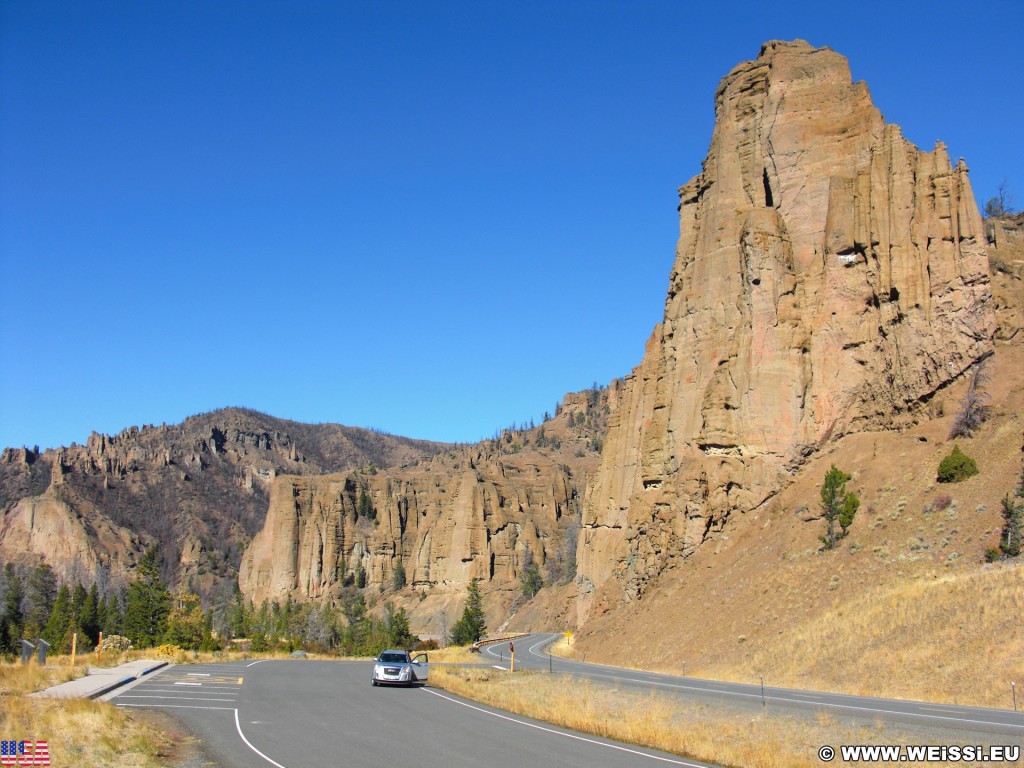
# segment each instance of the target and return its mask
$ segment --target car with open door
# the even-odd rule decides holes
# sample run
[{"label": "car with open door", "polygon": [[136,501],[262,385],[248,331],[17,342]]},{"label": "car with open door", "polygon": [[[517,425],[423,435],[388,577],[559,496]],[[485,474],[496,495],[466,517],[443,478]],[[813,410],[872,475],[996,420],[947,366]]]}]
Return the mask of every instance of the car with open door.
[{"label": "car with open door", "polygon": [[372,677],[372,685],[400,685],[410,687],[417,683],[425,683],[428,679],[429,666],[427,654],[423,653],[412,656],[409,652],[402,650],[386,650],[381,652],[374,662]]}]

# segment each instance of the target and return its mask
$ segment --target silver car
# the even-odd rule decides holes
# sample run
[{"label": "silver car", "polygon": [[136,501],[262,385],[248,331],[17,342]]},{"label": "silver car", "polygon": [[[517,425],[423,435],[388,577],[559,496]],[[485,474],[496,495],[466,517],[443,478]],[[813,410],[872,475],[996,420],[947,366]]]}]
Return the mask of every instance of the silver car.
[{"label": "silver car", "polygon": [[372,677],[372,685],[401,685],[410,687],[416,683],[425,683],[428,678],[428,657],[424,652],[412,658],[408,652],[401,650],[384,650],[375,660]]}]

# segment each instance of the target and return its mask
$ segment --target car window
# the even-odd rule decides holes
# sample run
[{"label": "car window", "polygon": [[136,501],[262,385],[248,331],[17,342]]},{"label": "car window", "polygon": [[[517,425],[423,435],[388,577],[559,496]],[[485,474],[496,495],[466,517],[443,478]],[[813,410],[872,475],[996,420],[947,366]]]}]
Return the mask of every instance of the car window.
[{"label": "car window", "polygon": [[380,657],[380,662],[391,663],[403,663],[407,662],[407,658],[405,654],[395,653],[383,653]]}]

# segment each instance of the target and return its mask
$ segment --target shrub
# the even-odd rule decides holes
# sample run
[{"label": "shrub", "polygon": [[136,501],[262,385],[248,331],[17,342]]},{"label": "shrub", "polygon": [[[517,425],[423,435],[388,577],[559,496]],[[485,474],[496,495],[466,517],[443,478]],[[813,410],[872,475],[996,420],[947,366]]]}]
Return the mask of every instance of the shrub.
[{"label": "shrub", "polygon": [[154,652],[157,657],[169,659],[173,660],[179,657],[179,655],[183,655],[183,651],[181,647],[173,644],[164,644],[156,648]]},{"label": "shrub", "polygon": [[117,651],[126,651],[131,649],[132,645],[129,639],[123,636],[114,634],[104,637],[100,649],[102,652]]},{"label": "shrub", "polygon": [[942,483],[953,483],[960,482],[979,473],[976,462],[960,450],[959,446],[955,446],[952,452],[941,461],[938,469],[937,480]]}]

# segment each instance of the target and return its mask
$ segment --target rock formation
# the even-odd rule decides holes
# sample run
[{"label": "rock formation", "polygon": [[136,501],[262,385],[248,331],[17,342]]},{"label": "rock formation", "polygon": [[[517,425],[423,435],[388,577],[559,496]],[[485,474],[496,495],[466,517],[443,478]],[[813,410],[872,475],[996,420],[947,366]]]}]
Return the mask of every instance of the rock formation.
[{"label": "rock formation", "polygon": [[452,449],[415,465],[378,472],[354,472],[317,477],[280,476],[273,483],[266,523],[243,556],[239,573],[240,590],[253,602],[337,598],[362,570],[368,587],[381,591],[391,590],[399,563],[415,593],[435,600],[406,605],[418,631],[440,632],[436,625],[438,600],[449,596],[460,602],[471,579],[480,579],[490,606],[510,606],[520,589],[519,577],[528,558],[549,572],[552,558],[564,556],[562,542],[567,530],[578,527],[582,500],[589,476],[596,468],[608,393],[615,388],[566,396],[555,418],[531,430],[506,430],[500,437],[468,447]]},{"label": "rock formation", "polygon": [[189,581],[207,597],[217,590],[232,591],[242,549],[264,524],[269,490],[277,475],[323,474],[372,464],[383,467],[427,458],[446,446],[336,425],[304,425],[241,409],[227,409],[191,417],[179,425],[132,427],[112,436],[93,433],[86,443],[43,452],[30,449],[6,449],[0,457],[0,560],[26,563],[47,560],[61,579],[91,582],[103,571],[120,575],[130,570],[148,545],[159,543],[164,576],[176,583]]},{"label": "rock formation", "polygon": [[628,379],[613,412],[601,466],[587,500],[579,546],[581,622],[603,601],[640,596],[647,581],[675,558],[685,557],[723,527],[730,515],[756,509],[785,485],[789,473],[809,454],[852,430],[901,427],[918,418],[928,400],[991,351],[994,322],[982,223],[962,159],[953,167],[941,142],[930,152],[919,151],[873,106],[865,83],[852,83],[847,61],[835,52],[799,41],[766,43],[756,60],[739,65],[723,79],[715,95],[716,127],[702,172],[679,190],[680,235],[663,318],[648,343],[643,361]]}]

